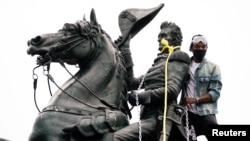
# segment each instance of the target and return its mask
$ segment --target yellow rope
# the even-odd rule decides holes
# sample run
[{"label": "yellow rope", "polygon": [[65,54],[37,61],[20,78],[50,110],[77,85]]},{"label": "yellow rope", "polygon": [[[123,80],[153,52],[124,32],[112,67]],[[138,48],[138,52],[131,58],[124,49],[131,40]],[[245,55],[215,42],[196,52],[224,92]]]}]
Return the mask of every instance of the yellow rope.
[{"label": "yellow rope", "polygon": [[168,61],[170,57],[170,56],[175,49],[180,48],[180,46],[172,47],[174,46],[169,46],[168,41],[163,38],[161,41],[161,44],[164,46],[162,50],[161,51],[162,54],[166,49],[168,49],[168,53],[169,53],[166,60],[165,65],[165,88],[164,103],[164,108],[163,123],[163,141],[166,141],[166,123],[167,107],[167,88],[168,72]]}]

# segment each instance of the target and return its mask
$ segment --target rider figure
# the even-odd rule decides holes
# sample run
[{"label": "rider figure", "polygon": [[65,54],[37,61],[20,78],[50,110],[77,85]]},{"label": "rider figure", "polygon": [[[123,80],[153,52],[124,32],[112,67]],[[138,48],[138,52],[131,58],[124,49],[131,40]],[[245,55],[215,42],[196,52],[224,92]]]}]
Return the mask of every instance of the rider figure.
[{"label": "rider figure", "polygon": [[[136,93],[132,90],[137,90],[144,76],[144,79],[142,87],[145,91],[138,93],[139,101],[140,106],[141,104],[141,113],[140,117],[141,125],[141,133],[143,141],[149,141],[160,140],[162,131],[162,125],[164,106],[165,84],[165,66],[166,60],[169,54],[169,51],[162,48],[164,47],[161,43],[162,39],[168,40],[169,45],[174,47],[181,46],[182,40],[182,34],[181,30],[175,23],[166,21],[161,24],[160,28],[161,30],[158,36],[158,41],[160,44],[158,50],[161,51],[157,56],[152,66],[145,75],[138,78],[134,78],[133,67],[133,63],[129,46],[130,40],[130,36],[120,47],[119,45],[121,53],[125,60],[126,67],[127,73],[127,80],[128,90],[131,91],[128,99],[129,103],[133,106],[137,106]],[[168,71],[167,88],[167,107],[172,107],[169,105],[176,105],[178,96],[181,90],[182,85],[185,77],[188,71],[188,67],[190,62],[189,56],[185,53],[179,49],[175,49],[169,59],[167,73]],[[138,140],[139,136],[138,127],[138,123],[134,123],[113,133],[106,136],[106,140],[123,141],[131,141]],[[171,118],[174,114],[169,112],[167,117]],[[168,124],[172,127],[172,121],[168,120]],[[168,138],[168,136],[171,130],[171,127],[166,133]],[[178,136],[181,137],[185,139],[183,136]]]}]

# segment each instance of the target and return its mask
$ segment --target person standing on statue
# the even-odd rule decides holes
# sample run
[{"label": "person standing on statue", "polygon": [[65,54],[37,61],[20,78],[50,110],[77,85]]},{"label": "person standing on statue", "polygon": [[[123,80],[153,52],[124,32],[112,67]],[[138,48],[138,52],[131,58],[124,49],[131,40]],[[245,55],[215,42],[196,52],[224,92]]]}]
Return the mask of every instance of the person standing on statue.
[{"label": "person standing on statue", "polygon": [[[161,30],[158,36],[159,45],[158,49],[160,52],[157,56],[151,68],[150,67],[146,74],[138,78],[134,78],[133,67],[133,63],[129,46],[130,40],[129,36],[124,43],[119,46],[121,53],[124,58],[126,66],[127,74],[127,80],[128,90],[131,91],[128,99],[129,103],[133,106],[137,106],[136,94],[138,97],[138,104],[142,106],[141,110],[140,119],[141,127],[139,132],[138,129],[138,123],[134,123],[113,133],[106,135],[106,141],[133,141],[138,140],[141,135],[142,141],[158,141],[161,135],[162,127],[163,112],[164,108],[165,84],[165,66],[166,60],[169,54],[169,50],[164,48],[164,46],[161,42],[163,39],[167,41],[170,46],[174,47],[181,46],[182,40],[182,34],[181,30],[178,25],[172,22],[165,21],[161,24],[160,28]],[[177,103],[177,98],[181,90],[186,74],[188,74],[188,67],[190,62],[190,58],[187,53],[183,52],[178,48],[173,51],[173,52],[169,59],[168,66],[168,78],[166,82],[168,83],[167,92],[167,99],[168,107]],[[133,91],[137,89],[142,82],[142,87],[145,91],[141,92],[137,94]],[[180,136],[181,132],[185,135],[185,131],[181,130],[181,125],[175,129],[180,129],[178,137],[184,139],[186,137]],[[117,40],[117,42],[121,41],[123,37]],[[168,132],[172,131],[170,128]]]},{"label": "person standing on statue", "polygon": [[188,115],[190,126],[193,126],[196,134],[196,136],[204,135],[208,138],[206,131],[208,125],[218,125],[216,115],[218,112],[217,106],[221,91],[222,87],[221,74],[220,69],[218,65],[206,59],[205,57],[208,47],[208,43],[205,37],[201,34],[197,34],[192,37],[192,41],[190,47],[190,51],[194,54],[191,58],[191,63],[189,67],[189,80],[183,91],[185,93],[183,94],[184,98],[180,101],[187,106],[188,110]]}]

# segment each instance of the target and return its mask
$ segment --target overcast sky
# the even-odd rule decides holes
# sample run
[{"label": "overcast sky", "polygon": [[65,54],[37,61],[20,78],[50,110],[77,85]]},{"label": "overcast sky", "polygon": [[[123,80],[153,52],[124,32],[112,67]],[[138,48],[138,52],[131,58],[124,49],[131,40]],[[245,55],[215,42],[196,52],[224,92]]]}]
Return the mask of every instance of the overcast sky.
[{"label": "overcast sky", "polygon": [[[206,36],[208,41],[208,47],[207,58],[219,65],[221,69],[223,86],[219,103],[219,113],[217,116],[219,124],[250,124],[249,103],[249,82],[250,78],[249,74],[250,70],[249,56],[249,39],[250,27],[249,16],[250,10],[246,0],[159,0],[73,0],[8,0],[0,2],[0,39],[1,53],[0,58],[1,62],[0,77],[1,88],[0,99],[0,137],[9,139],[15,141],[23,141],[27,140],[38,112],[36,109],[33,98],[33,87],[32,70],[36,65],[36,57],[32,57],[26,54],[28,40],[40,34],[57,32],[66,22],[71,23],[81,19],[84,14],[89,21],[91,8],[95,9],[98,22],[101,24],[103,29],[115,40],[120,34],[118,23],[118,16],[121,11],[128,8],[151,8],[157,6],[162,3],[166,4],[159,13],[131,42],[131,48],[135,66],[134,65],[135,75],[138,76],[144,74],[151,65],[156,56],[158,47],[157,36],[160,30],[159,25],[164,21],[169,21],[174,22],[181,27],[184,36],[183,40],[182,49],[190,55],[192,54],[188,51],[191,38],[194,34],[202,34]],[[50,97],[45,77],[42,73],[42,69],[35,70],[39,76],[37,92],[37,102],[41,110],[46,105]],[[56,64],[51,65],[51,74],[60,85],[70,77],[63,68]],[[73,73],[76,70],[75,66],[69,66]],[[57,87],[52,87],[54,92]]]}]

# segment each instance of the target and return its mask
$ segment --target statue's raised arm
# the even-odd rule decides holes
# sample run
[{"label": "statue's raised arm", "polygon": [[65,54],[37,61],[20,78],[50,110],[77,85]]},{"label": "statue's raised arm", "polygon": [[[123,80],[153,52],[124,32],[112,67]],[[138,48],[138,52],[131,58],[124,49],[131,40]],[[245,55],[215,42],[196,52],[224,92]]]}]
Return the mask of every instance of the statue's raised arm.
[{"label": "statue's raised arm", "polygon": [[125,10],[121,12],[118,18],[119,22],[119,27],[121,32],[121,36],[115,41],[123,57],[125,62],[125,66],[127,70],[127,77],[128,89],[135,89],[138,85],[139,82],[141,78],[136,79],[132,79],[134,78],[133,67],[133,60],[131,55],[130,46],[130,40],[140,32],[145,26],[149,24],[164,6],[164,4],[161,4],[157,6],[152,8],[147,9],[131,8]]}]

